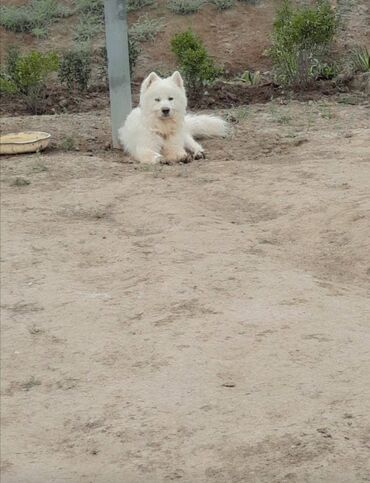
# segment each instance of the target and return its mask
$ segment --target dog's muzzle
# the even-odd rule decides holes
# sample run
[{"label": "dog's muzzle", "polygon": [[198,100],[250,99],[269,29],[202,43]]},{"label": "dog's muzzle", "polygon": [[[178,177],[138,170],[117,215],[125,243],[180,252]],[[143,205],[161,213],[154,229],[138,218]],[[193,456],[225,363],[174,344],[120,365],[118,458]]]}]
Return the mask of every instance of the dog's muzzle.
[{"label": "dog's muzzle", "polygon": [[164,117],[169,117],[170,111],[170,109],[168,108],[162,108],[161,110],[163,118]]}]

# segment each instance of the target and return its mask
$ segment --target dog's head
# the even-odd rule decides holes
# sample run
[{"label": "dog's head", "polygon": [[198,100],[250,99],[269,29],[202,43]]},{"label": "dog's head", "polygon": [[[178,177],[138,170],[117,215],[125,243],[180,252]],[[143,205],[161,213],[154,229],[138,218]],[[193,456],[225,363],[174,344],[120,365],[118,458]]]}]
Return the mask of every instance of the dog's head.
[{"label": "dog's head", "polygon": [[159,119],[165,121],[172,119],[178,119],[183,117],[185,113],[187,103],[183,80],[179,72],[175,71],[170,77],[163,79],[153,72],[144,80],[141,86],[140,97],[140,105],[143,111],[149,116],[154,116]]}]

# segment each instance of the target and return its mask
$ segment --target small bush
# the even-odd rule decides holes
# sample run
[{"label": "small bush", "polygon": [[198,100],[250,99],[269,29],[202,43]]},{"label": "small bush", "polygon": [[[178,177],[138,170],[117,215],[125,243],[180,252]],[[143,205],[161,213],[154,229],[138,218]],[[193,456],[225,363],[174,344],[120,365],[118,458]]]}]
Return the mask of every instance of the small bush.
[{"label": "small bush", "polygon": [[58,73],[61,83],[66,85],[69,89],[76,88],[81,92],[86,90],[91,76],[91,64],[92,60],[90,51],[86,48],[82,47],[83,48],[76,48],[65,53],[61,60]]},{"label": "small bush", "polygon": [[220,69],[216,68],[215,64],[209,55],[201,40],[190,30],[177,34],[171,39],[171,48],[176,57],[180,69],[184,77],[186,83],[190,90],[190,95],[197,96],[201,93],[203,87],[213,81],[220,73]]},{"label": "small bush", "polygon": [[232,8],[235,4],[235,0],[211,0],[211,3],[219,10],[224,10]]},{"label": "small bush", "polygon": [[173,12],[180,15],[186,15],[195,13],[200,10],[200,8],[205,4],[204,0],[170,0],[167,4],[168,8]]},{"label": "small bush", "polygon": [[155,0],[128,0],[127,11],[130,12],[135,11],[141,9],[145,7],[152,6],[155,4]]},{"label": "small bush", "polygon": [[352,69],[356,72],[364,72],[362,73],[370,72],[370,54],[367,48],[365,47],[357,47],[352,51],[351,56],[351,63]]},{"label": "small bush", "polygon": [[[139,43],[129,35],[128,39],[129,53],[129,60],[130,76],[132,76],[140,54],[141,54],[141,49]],[[99,57],[99,62],[98,75],[108,86],[108,64],[107,51],[105,46],[100,49],[98,53]]]},{"label": "small bush", "polygon": [[31,33],[38,37],[43,37],[47,36],[48,27],[60,18],[72,14],[66,7],[56,0],[32,0],[29,4],[20,6],[0,5],[0,25],[6,29],[14,32],[25,33]]},{"label": "small bush", "polygon": [[59,63],[58,56],[54,53],[44,54],[34,51],[22,57],[16,49],[13,49],[8,52],[5,69],[1,76],[1,89],[5,89],[10,93],[15,93],[21,95],[24,99],[27,106],[34,114],[42,110],[42,106],[46,93],[46,81],[51,73],[57,71]]},{"label": "small bush", "polygon": [[164,27],[163,18],[151,18],[146,15],[139,18],[137,22],[131,26],[129,30],[130,38],[138,42],[151,41],[155,38],[158,33],[163,30]]},{"label": "small bush", "polygon": [[334,11],[328,0],[317,0],[314,7],[302,7],[294,9],[289,0],[285,0],[282,8],[278,11],[274,26],[272,45],[269,54],[273,62],[275,75],[278,81],[286,85],[305,85],[319,77],[320,73],[316,66],[324,63],[336,32],[337,23]]},{"label": "small bush", "polygon": [[104,24],[99,21],[96,17],[86,16],[82,15],[76,27],[75,33],[73,38],[75,42],[80,43],[88,42],[92,40],[104,30]]}]

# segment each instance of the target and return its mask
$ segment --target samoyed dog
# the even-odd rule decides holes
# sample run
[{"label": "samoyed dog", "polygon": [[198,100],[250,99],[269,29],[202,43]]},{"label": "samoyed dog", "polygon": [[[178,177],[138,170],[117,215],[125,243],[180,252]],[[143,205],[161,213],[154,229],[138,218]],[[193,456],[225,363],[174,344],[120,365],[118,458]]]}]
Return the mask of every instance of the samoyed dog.
[{"label": "samoyed dog", "polygon": [[141,86],[139,107],[132,110],[124,124],[119,130],[119,139],[126,152],[139,162],[152,164],[161,163],[189,162],[191,158],[198,159],[205,157],[203,148],[194,138],[223,137],[228,133],[228,124],[219,117],[208,115],[200,115],[186,114],[187,100],[183,80],[180,73],[176,71],[169,77],[163,79],[153,72],[144,80]]}]

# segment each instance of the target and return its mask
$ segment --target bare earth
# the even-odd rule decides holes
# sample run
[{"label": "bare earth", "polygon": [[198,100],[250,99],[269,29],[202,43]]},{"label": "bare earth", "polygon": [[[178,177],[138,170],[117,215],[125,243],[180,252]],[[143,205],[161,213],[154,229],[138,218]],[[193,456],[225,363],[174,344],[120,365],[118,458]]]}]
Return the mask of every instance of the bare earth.
[{"label": "bare earth", "polygon": [[[121,153],[109,153],[98,147],[109,141],[107,113],[2,119],[7,130],[37,128],[51,131],[57,143],[72,133],[81,146],[80,152],[51,150],[45,154],[2,158],[2,343],[3,483],[157,483],[169,481],[227,483],[319,482],[345,483],[370,481],[370,216],[370,135],[368,106],[322,103],[266,104],[231,113],[240,120],[231,139],[205,142],[208,159],[188,165],[150,168],[131,165]],[[28,186],[14,186],[17,176],[31,182]],[[85,145],[97,146],[88,154]]]}]

